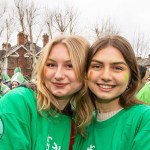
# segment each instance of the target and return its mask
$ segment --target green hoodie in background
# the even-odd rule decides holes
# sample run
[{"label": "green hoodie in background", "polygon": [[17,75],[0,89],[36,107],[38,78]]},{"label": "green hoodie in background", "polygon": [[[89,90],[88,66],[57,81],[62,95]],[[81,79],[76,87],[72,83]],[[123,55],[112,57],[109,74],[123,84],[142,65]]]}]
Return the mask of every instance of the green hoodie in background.
[{"label": "green hoodie in background", "polygon": [[136,97],[141,100],[149,104],[150,104],[150,81],[148,84],[147,82],[137,94]]}]

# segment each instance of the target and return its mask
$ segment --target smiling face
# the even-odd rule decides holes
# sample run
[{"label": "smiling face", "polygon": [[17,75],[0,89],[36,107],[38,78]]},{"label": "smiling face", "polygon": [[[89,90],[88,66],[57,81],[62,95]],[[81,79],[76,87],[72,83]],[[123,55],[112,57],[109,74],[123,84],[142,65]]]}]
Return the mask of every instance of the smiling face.
[{"label": "smiling face", "polygon": [[92,59],[88,72],[88,85],[91,91],[97,96],[97,100],[101,103],[108,103],[114,101],[118,104],[119,98],[122,93],[126,90],[129,82],[130,72],[130,71],[120,51],[117,49],[111,46],[108,46],[103,49],[99,50],[94,56]]},{"label": "smiling face", "polygon": [[13,81],[11,87],[12,89],[20,85],[19,84],[17,81]]},{"label": "smiling face", "polygon": [[72,64],[67,48],[62,44],[57,44],[53,46],[49,56],[46,62],[46,64],[44,68],[45,74],[45,85],[50,92],[56,97],[59,99],[65,100],[69,100],[70,96],[80,90],[82,86],[82,83],[78,81],[73,68]]}]

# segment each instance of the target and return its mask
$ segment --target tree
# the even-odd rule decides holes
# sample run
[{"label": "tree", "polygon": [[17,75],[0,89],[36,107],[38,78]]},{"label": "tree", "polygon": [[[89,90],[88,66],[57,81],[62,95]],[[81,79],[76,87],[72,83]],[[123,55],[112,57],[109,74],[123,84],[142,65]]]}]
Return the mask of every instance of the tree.
[{"label": "tree", "polygon": [[139,32],[136,34],[135,33],[135,37],[133,41],[133,47],[137,56],[140,57],[146,57],[146,55],[148,51],[150,48],[150,46],[148,40],[145,39],[145,35]]},{"label": "tree", "polygon": [[54,29],[54,11],[53,11],[49,9],[45,9],[44,15],[45,14],[43,18],[44,18],[44,22],[45,22],[48,33],[48,34],[51,40],[53,37],[53,33],[55,32]]},{"label": "tree", "polygon": [[72,6],[68,9],[70,10],[69,13],[70,11],[69,15],[69,19],[70,23],[69,24],[69,28],[68,29],[70,34],[75,34],[76,33],[76,29],[78,21],[78,11],[79,10],[75,9],[76,8]]},{"label": "tree", "polygon": [[4,31],[4,27],[5,28],[3,23],[5,14],[6,12],[6,3],[5,5],[4,1],[1,1],[0,6],[0,37],[3,31]]},{"label": "tree", "polygon": [[78,20],[78,16],[77,18],[78,13],[77,9],[76,9],[72,6],[69,7],[65,6],[65,8],[61,10],[62,9],[57,10],[57,8],[54,13],[54,24],[55,22],[54,26],[58,32],[62,34],[66,33],[71,34],[75,33],[75,28],[77,24]]},{"label": "tree", "polygon": [[112,22],[111,21],[109,17],[108,19],[104,20],[104,19],[100,21],[102,22],[96,21],[96,23],[94,25],[93,29],[92,30],[94,34],[94,36],[97,40],[99,38],[105,34],[119,34],[120,32],[117,26]]},{"label": "tree", "polygon": [[23,0],[14,0],[14,2],[16,9],[16,14],[17,20],[18,20],[21,27],[21,30],[24,34],[26,29],[25,26],[25,7],[24,6],[25,4]]},{"label": "tree", "polygon": [[9,41],[14,31],[14,28],[15,24],[14,19],[12,15],[8,14],[6,18],[5,19],[4,25],[5,29],[4,31],[6,32],[5,36],[6,34],[6,42],[8,47],[8,45]]},{"label": "tree", "polygon": [[14,23],[15,24],[13,16],[10,12],[9,14],[9,10],[8,12],[5,12],[5,15],[3,19],[3,27],[4,27],[3,31],[4,35],[3,36],[5,40],[3,44],[4,46],[5,44],[5,50],[6,54],[5,52],[5,57],[3,61],[2,60],[3,66],[4,71],[6,69],[7,71],[7,56],[8,50],[10,46],[10,42],[9,42],[14,30],[14,25],[15,27]]},{"label": "tree", "polygon": [[[33,0],[18,0],[14,0],[16,9],[17,10],[16,13],[17,18],[19,21],[19,26],[20,26],[22,31],[24,35],[24,36],[29,37],[30,47],[30,52],[28,54],[30,58],[30,63],[32,67],[32,71],[34,66],[35,61],[36,49],[35,42],[38,42],[38,40],[42,32],[42,26],[39,25],[39,20],[41,19],[38,19],[39,15],[40,14],[39,9],[35,4]],[[38,30],[35,28],[38,27]]]},{"label": "tree", "polygon": [[[16,15],[19,22],[19,26],[20,26],[22,31],[25,35],[29,35],[29,39],[31,44],[31,49],[33,56],[34,57],[36,53],[35,48],[33,42],[34,44],[34,41],[36,41],[37,42],[40,35],[42,31],[42,25],[40,29],[41,30],[36,30],[36,26],[40,27],[37,25],[39,24],[38,19],[39,13],[40,15],[39,8],[36,7],[33,0],[29,1],[30,0],[23,1],[25,0],[14,0],[15,5],[17,12],[16,10]],[[34,39],[35,36],[34,36],[36,32],[38,33],[36,38],[35,39],[35,40]]]}]

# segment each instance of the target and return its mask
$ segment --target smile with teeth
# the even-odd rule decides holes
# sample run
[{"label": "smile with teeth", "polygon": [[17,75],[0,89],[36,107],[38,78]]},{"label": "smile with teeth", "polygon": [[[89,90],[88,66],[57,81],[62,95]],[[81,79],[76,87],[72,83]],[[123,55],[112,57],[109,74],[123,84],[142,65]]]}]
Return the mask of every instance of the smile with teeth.
[{"label": "smile with teeth", "polygon": [[109,89],[113,88],[115,86],[111,85],[107,85],[101,84],[97,84],[100,88]]}]

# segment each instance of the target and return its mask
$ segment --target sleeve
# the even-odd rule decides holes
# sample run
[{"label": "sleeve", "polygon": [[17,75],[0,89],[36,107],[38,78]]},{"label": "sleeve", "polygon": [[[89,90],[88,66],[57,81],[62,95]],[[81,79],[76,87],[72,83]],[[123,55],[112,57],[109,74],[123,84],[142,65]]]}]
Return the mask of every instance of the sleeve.
[{"label": "sleeve", "polygon": [[137,98],[149,104],[150,104],[150,84],[149,86],[148,84],[144,86],[137,94]]},{"label": "sleeve", "polygon": [[13,90],[4,96],[0,101],[0,150],[4,150],[2,149],[9,150],[30,150],[31,148],[31,143],[32,139],[31,132],[31,127],[32,111],[32,106],[34,109],[34,105],[31,100],[31,95],[23,90],[19,91],[15,90]]},{"label": "sleeve", "polygon": [[132,148],[130,149],[135,150],[150,150],[150,109],[148,109],[143,115],[141,121],[140,119],[140,124],[139,124],[137,133],[132,144]]}]

